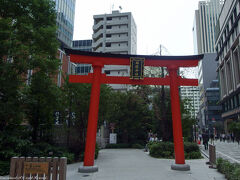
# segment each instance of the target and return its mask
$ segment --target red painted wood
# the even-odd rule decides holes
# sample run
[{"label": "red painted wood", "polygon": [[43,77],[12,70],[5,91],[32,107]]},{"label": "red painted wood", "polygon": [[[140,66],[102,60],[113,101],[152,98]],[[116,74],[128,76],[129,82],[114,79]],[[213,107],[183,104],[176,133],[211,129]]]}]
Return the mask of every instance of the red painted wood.
[{"label": "red painted wood", "polygon": [[[123,84],[142,85],[170,85],[170,81],[169,76],[167,76],[164,78],[152,78],[146,77],[142,80],[132,80],[128,77],[114,76],[107,76],[104,74],[102,74],[101,77],[101,83],[106,84]],[[93,81],[93,73],[89,73],[88,75],[69,75],[69,82],[72,83],[92,83]],[[185,79],[178,76],[178,80],[175,82],[180,86],[198,86],[198,80],[196,79]]]},{"label": "red painted wood", "polygon": [[[105,65],[130,65],[130,60],[129,58],[125,58],[107,57],[102,57],[88,56],[72,54],[71,53],[70,58],[71,62],[78,63],[89,64],[93,64],[97,62],[100,62]],[[198,65],[198,60],[195,59],[191,60],[161,60],[155,60],[145,59],[145,66],[166,67],[172,66],[174,63],[174,66],[179,67],[194,67]]]},{"label": "red painted wood", "polygon": [[175,159],[175,163],[178,164],[185,164],[184,149],[182,132],[181,117],[180,106],[179,91],[179,87],[176,82],[179,79],[177,75],[177,69],[169,69],[170,83],[170,89],[171,103],[172,117],[173,131],[174,143]]},{"label": "red painted wood", "polygon": [[84,166],[93,166],[94,164],[95,149],[96,141],[97,125],[98,115],[99,105],[100,93],[101,79],[100,81],[101,75],[101,70],[102,70],[101,66],[93,66],[94,72],[93,81],[91,91],[90,105],[89,109],[88,122],[87,131],[86,142],[84,158]]}]

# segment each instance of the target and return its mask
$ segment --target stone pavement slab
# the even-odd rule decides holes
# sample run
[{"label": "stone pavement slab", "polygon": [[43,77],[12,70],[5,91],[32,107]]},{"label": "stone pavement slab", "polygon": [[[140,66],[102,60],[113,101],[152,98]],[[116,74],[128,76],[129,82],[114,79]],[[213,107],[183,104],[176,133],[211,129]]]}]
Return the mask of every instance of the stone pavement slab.
[{"label": "stone pavement slab", "polygon": [[[222,157],[220,158],[226,159],[233,163],[240,163],[240,144],[239,146],[237,142],[229,142],[225,141],[224,143],[222,140],[222,142],[218,140],[219,141],[214,141],[214,145],[216,146],[216,154],[217,158]],[[208,157],[208,150],[205,150],[203,144],[199,145],[199,146],[203,153],[205,153]]]},{"label": "stone pavement slab", "polygon": [[159,159],[150,157],[147,153],[143,152],[143,150],[133,149],[104,149],[99,152],[99,156],[95,163],[99,168],[99,172],[86,174],[77,172],[78,168],[83,164],[81,163],[77,163],[68,165],[67,170],[67,179],[70,180],[134,180],[159,180],[163,179],[170,180],[224,180],[225,178],[222,174],[218,173],[216,169],[211,169],[204,163],[208,161],[206,159],[190,160],[186,160],[186,163],[190,165],[191,171],[179,171],[171,170],[171,165],[176,161],[172,159]]}]

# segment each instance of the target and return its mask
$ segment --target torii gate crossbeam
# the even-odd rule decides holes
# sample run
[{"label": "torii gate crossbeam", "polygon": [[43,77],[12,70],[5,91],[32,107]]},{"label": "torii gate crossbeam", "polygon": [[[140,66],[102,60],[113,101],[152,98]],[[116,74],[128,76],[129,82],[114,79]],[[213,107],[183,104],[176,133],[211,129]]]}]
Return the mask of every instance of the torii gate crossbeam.
[{"label": "torii gate crossbeam", "polygon": [[[65,49],[67,54],[70,55],[70,61],[75,63],[92,64],[93,69],[93,73],[89,73],[88,75],[70,75],[68,80],[72,83],[90,83],[92,84],[87,132],[84,161],[84,167],[79,168],[79,172],[94,172],[99,169],[94,164],[94,159],[96,140],[97,125],[100,93],[100,84],[123,84],[146,85],[170,85],[171,105],[172,113],[173,131],[174,141],[175,163],[170,167],[175,170],[189,170],[191,166],[185,164],[183,140],[182,134],[181,115],[180,110],[179,89],[178,91],[179,86],[198,86],[198,79],[185,79],[177,75],[178,73],[179,67],[194,67],[198,65],[198,61],[203,58],[203,55],[187,56],[151,56],[133,55],[111,54],[85,52],[77,50]],[[157,78],[131,79],[128,77],[110,76],[106,76],[106,74],[102,74],[102,68],[106,65],[130,65],[130,58],[145,58],[144,66],[166,67],[169,73],[169,75],[163,78]]]}]

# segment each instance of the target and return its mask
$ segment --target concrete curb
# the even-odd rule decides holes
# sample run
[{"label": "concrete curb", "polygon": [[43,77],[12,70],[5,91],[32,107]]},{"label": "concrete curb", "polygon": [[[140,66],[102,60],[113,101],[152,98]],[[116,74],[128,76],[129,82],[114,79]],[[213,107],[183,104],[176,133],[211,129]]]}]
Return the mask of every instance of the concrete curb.
[{"label": "concrete curb", "polygon": [[201,149],[200,148],[201,153],[207,158],[209,159],[209,155],[206,153]]}]

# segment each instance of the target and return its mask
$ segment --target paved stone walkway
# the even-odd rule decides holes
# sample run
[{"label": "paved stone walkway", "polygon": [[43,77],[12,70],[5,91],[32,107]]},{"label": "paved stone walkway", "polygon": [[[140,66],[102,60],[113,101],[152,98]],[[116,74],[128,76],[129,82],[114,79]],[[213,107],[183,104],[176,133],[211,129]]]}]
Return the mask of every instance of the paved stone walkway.
[{"label": "paved stone walkway", "polygon": [[67,179],[70,180],[134,180],[177,180],[224,180],[225,178],[222,174],[218,173],[216,169],[211,169],[204,163],[208,161],[206,159],[192,160],[187,160],[186,163],[190,165],[191,171],[177,171],[171,170],[171,164],[174,163],[174,160],[164,159],[157,159],[151,157],[142,150],[130,149],[104,149],[99,152],[99,156],[95,163],[98,167],[99,171],[95,173],[89,174],[78,173],[77,170],[83,163],[79,163],[68,165],[67,170]]},{"label": "paved stone walkway", "polygon": [[[216,146],[216,153],[217,157],[221,157],[235,163],[240,163],[240,144],[239,146],[237,142],[233,143],[234,142],[226,142],[228,141],[222,142],[224,141],[220,142],[218,139],[218,141],[214,141],[214,145]],[[201,150],[203,150],[208,156],[208,151],[204,150],[204,146],[202,145],[200,145]]]}]

